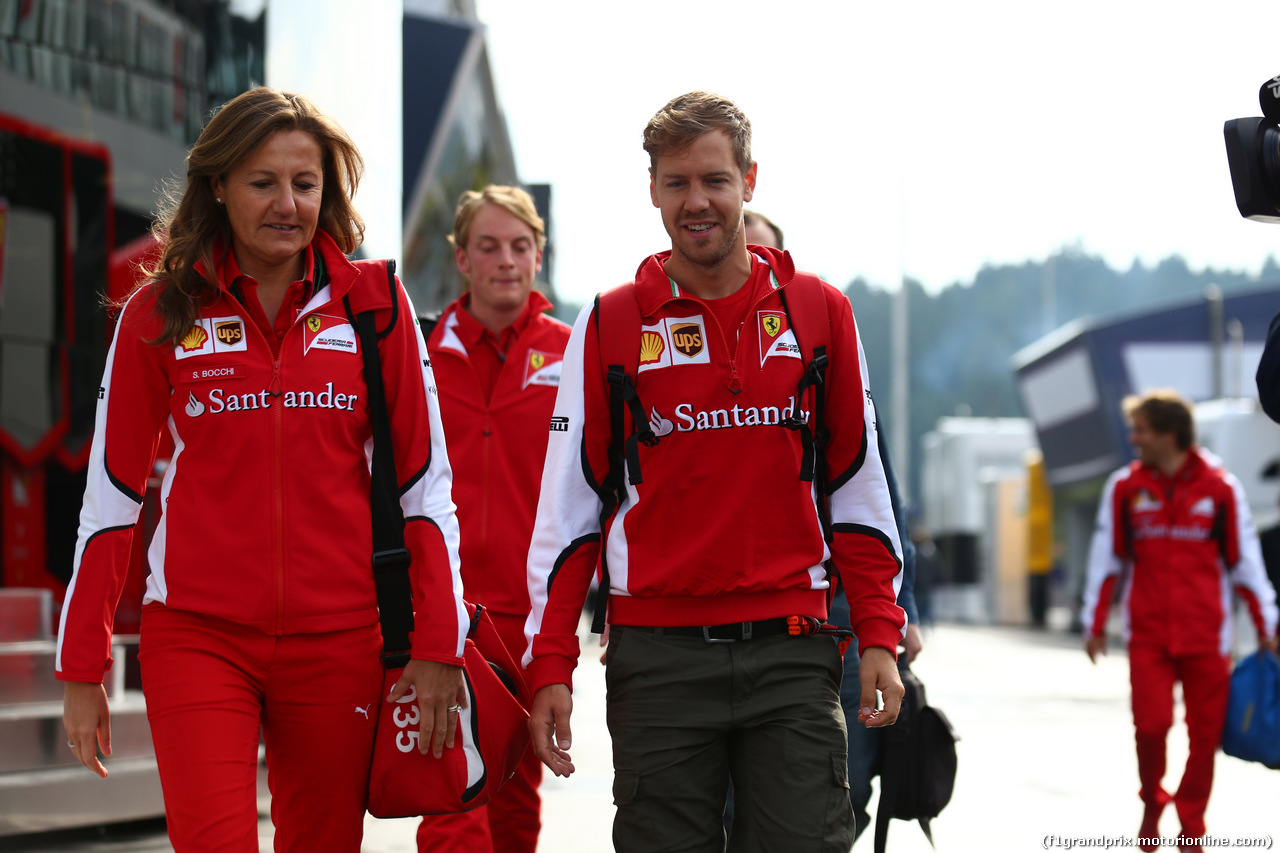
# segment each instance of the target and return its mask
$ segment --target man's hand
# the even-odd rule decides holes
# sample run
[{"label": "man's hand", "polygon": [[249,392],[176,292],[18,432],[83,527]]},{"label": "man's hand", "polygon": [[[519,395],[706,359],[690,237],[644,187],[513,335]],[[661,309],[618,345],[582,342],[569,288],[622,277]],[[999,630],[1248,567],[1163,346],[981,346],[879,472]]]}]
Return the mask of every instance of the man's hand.
[{"label": "man's hand", "polygon": [[416,692],[415,712],[420,716],[418,749],[425,755],[429,749],[435,758],[441,758],[444,747],[454,747],[459,712],[449,710],[453,706],[467,707],[467,697],[462,667],[432,661],[410,660],[386,701],[395,703],[412,690]]},{"label": "man's hand", "polygon": [[1096,664],[1096,660],[1099,655],[1105,655],[1107,652],[1107,639],[1105,634],[1086,638],[1085,645],[1085,650],[1089,657],[1091,662]]},{"label": "man's hand", "polygon": [[[900,679],[896,662],[893,656],[886,648],[872,647],[861,651],[859,673],[861,687],[860,708],[857,719],[869,728],[887,726],[896,721],[905,691]],[[884,706],[881,710],[877,710],[876,690],[882,694]]]},{"label": "man's hand", "polygon": [[901,645],[904,650],[906,663],[909,665],[913,663],[918,655],[923,649],[922,633],[918,625],[910,622],[907,626],[905,635]]},{"label": "man's hand", "polygon": [[69,747],[81,764],[104,779],[109,773],[97,758],[97,751],[99,743],[105,756],[112,754],[109,710],[105,688],[101,683],[78,682],[66,682],[64,688],[64,725],[67,735]]},{"label": "man's hand", "polygon": [[571,747],[572,738],[570,724],[572,709],[572,698],[569,686],[562,684],[552,684],[539,689],[534,697],[529,722],[533,748],[538,758],[557,776],[569,777],[575,769],[567,750]]}]

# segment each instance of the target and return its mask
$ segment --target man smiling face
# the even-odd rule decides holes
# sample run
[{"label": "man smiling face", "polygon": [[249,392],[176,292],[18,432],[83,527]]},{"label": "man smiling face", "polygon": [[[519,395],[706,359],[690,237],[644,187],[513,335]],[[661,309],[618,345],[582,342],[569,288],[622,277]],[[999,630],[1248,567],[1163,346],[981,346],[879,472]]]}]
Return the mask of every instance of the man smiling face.
[{"label": "man smiling face", "polygon": [[751,199],[756,179],[756,164],[752,163],[745,176],[737,163],[729,136],[719,129],[704,133],[683,149],[657,157],[651,169],[651,200],[660,209],[664,225],[672,241],[672,265],[677,269],[699,267],[703,273],[717,270],[731,258],[742,239],[743,204]]}]

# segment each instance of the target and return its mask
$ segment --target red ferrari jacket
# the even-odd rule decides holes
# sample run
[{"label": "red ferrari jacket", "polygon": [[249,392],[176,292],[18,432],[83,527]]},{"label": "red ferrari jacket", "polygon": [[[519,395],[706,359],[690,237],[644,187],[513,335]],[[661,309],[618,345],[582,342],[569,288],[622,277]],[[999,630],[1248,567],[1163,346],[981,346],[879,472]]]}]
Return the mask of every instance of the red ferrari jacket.
[{"label": "red ferrari jacket", "polygon": [[458,474],[452,486],[461,530],[462,577],[467,599],[501,613],[522,617],[529,613],[526,564],[546,449],[546,426],[552,414],[570,327],[544,313],[552,304],[540,293],[533,291],[524,315],[515,324],[520,332],[508,352],[490,399],[486,401],[482,384],[459,336],[459,314],[465,310],[462,297],[447,308],[429,338],[428,349],[440,395],[440,407],[451,461]]},{"label": "red ferrari jacket", "polygon": [[1082,622],[1087,637],[1104,633],[1115,586],[1124,577],[1122,600],[1125,641],[1157,645],[1174,655],[1210,653],[1229,654],[1232,645],[1231,588],[1245,601],[1261,637],[1275,637],[1277,618],[1275,593],[1266,576],[1261,550],[1242,487],[1234,476],[1207,460],[1203,452],[1193,448],[1181,470],[1172,479],[1153,467],[1134,462],[1114,473],[1105,484],[1095,529],[1083,599]]},{"label": "red ferrari jacket", "polygon": [[680,289],[663,271],[668,252],[648,258],[634,280],[643,324],[634,343],[641,351],[635,383],[659,444],[638,449],[643,481],[632,486],[601,534],[599,487],[607,472],[611,434],[606,371],[601,362],[600,325],[591,306],[581,312],[569,342],[553,420],[528,569],[532,609],[526,629],[533,642],[525,657],[534,690],[551,683],[569,684],[579,649],[574,630],[604,542],[609,569],[611,623],[624,625],[699,626],[801,615],[825,618],[828,584],[823,562],[830,556],[844,579],[860,644],[895,650],[906,620],[895,600],[900,574],[900,547],[877,443],[865,365],[849,301],[823,282],[831,328],[825,423],[831,434],[826,455],[834,536],[829,550],[824,540],[812,483],[801,480],[802,435],[779,424],[798,409],[805,419],[812,410],[812,390],[797,400],[797,387],[805,366],[779,297],[796,273],[788,253],[754,247],[750,308],[740,329],[724,329],[708,304]]},{"label": "red ferrari jacket", "polygon": [[56,668],[60,680],[97,682],[108,666],[112,617],[124,583],[134,529],[162,429],[168,429],[176,446],[160,487],[162,513],[150,549],[145,601],[214,616],[280,635],[343,630],[374,624],[378,616],[371,564],[370,474],[371,431],[360,346],[341,299],[347,295],[354,313],[376,310],[381,359],[413,576],[417,620],[412,657],[460,665],[467,625],[458,566],[458,529],[450,494],[451,476],[431,373],[410,300],[396,281],[395,304],[383,262],[349,262],[329,236],[317,230],[313,246],[328,273],[280,341],[278,358],[241,303],[228,291],[238,270],[229,251],[217,271],[223,291],[176,346],[150,344],[161,328],[152,310],[155,288],[142,287],[124,307],[108,357],[97,414],[72,578],[63,609]]}]

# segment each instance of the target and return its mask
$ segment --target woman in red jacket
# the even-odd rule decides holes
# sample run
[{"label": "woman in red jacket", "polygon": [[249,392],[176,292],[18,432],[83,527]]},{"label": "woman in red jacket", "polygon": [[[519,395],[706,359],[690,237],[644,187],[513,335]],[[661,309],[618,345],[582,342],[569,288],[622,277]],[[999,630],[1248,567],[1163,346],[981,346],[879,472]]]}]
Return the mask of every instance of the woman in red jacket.
[{"label": "woman in red jacket", "polygon": [[260,731],[265,741],[277,850],[359,851],[381,677],[378,616],[371,565],[368,447],[371,431],[360,349],[347,312],[375,311],[386,393],[418,616],[412,659],[391,697],[417,689],[422,750],[439,753],[456,728],[465,635],[451,479],[431,374],[408,297],[382,262],[349,262],[363,235],[363,223],[351,202],[364,163],[345,131],[303,97],[261,87],[231,100],[212,118],[189,155],[185,187],[155,228],[164,250],[148,279],[123,305],[102,385],[72,580],[62,614],[56,673],[66,684],[64,719],[70,747],[84,766],[105,777],[96,747],[110,755],[110,723],[102,676],[110,666],[111,619],[125,578],[134,527],[163,427],[176,446],[161,485],[162,514],[150,549],[139,658],[170,833],[175,850],[257,851],[256,766]]}]

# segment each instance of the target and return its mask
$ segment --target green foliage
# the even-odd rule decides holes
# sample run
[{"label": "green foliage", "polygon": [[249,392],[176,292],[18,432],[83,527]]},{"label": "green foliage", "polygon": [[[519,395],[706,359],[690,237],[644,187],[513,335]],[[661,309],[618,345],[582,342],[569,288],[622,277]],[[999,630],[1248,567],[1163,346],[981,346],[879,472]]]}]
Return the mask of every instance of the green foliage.
[{"label": "green foliage", "polygon": [[[1280,266],[1270,257],[1258,276],[1227,270],[1192,271],[1180,256],[1170,256],[1151,269],[1136,262],[1126,271],[1113,270],[1099,257],[1089,255],[1078,248],[1065,248],[1045,261],[983,267],[971,282],[956,282],[931,295],[916,282],[908,280],[909,415],[911,495],[918,495],[920,441],[940,417],[966,412],[977,416],[1024,417],[1010,360],[1015,352],[1071,321],[1084,318],[1103,318],[1149,310],[1161,304],[1178,303],[1203,295],[1208,284],[1217,284],[1225,294],[1257,289],[1269,281],[1280,281]],[[890,420],[890,368],[893,295],[858,278],[845,289],[857,318],[882,421]]]}]

